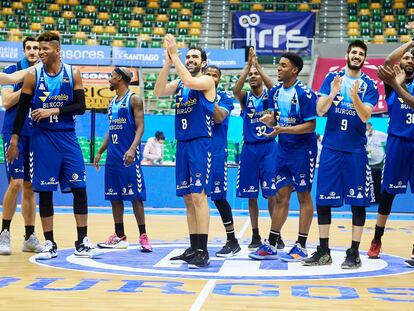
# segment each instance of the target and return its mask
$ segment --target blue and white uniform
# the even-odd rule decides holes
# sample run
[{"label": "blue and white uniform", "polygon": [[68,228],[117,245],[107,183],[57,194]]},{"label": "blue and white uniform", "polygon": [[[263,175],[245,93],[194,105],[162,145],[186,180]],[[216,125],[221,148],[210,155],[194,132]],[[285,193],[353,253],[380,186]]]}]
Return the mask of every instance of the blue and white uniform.
[{"label": "blue and white uniform", "polygon": [[[277,191],[287,185],[291,185],[299,192],[303,192],[310,191],[312,186],[317,153],[317,149],[316,132],[302,134],[292,134],[280,133],[278,136],[278,148],[276,162],[276,189]],[[285,88],[282,82],[278,83],[269,91],[269,96],[273,101],[278,114],[278,124],[282,127],[290,127],[299,125],[316,119],[316,107],[317,97],[314,92],[305,85],[301,81],[297,80],[291,87]]]},{"label": "blue and white uniform", "polygon": [[[31,130],[30,121],[30,110],[19,137],[18,146],[19,153],[18,158],[12,163],[5,162],[8,179],[11,177],[14,179],[22,179],[31,182],[29,171],[30,171],[29,165],[30,143]],[[6,154],[10,142],[13,129],[13,125],[18,105],[17,104],[5,111],[2,133],[4,148],[4,154]],[[6,67],[3,72],[9,74],[13,73],[20,70],[28,68],[30,65],[25,57],[16,64]],[[11,85],[3,85],[2,88],[6,89],[10,89],[15,92],[21,89],[22,83]]]},{"label": "blue and white uniform", "polygon": [[212,168],[210,185],[211,183],[211,199],[214,200],[226,199],[227,185],[227,158],[228,154],[227,145],[227,137],[230,115],[234,107],[232,95],[224,91],[218,91],[216,101],[218,103],[219,109],[226,111],[228,115],[222,123],[217,124],[213,122],[213,134],[211,151],[212,153]]},{"label": "blue and white uniform", "polygon": [[[402,100],[394,90],[386,85],[386,99],[390,118],[389,122],[385,161],[383,171],[382,187],[381,191],[385,191],[391,194],[406,193],[408,182],[410,183],[411,192],[414,193],[414,110]],[[414,83],[412,79],[406,82],[407,90],[414,96]]]},{"label": "blue and white uniform", "polygon": [[237,196],[245,198],[257,198],[259,193],[259,183],[262,190],[262,195],[266,198],[272,196],[276,193],[275,174],[275,160],[277,148],[277,144],[274,138],[270,138],[263,135],[265,133],[271,133],[273,129],[268,127],[259,120],[262,116],[274,110],[273,101],[269,100],[267,90],[264,90],[260,96],[256,97],[251,91],[246,92],[245,99],[244,108],[242,112],[243,124],[243,144],[237,180]]},{"label": "blue and white uniform", "polygon": [[[86,188],[86,182],[85,167],[82,153],[75,132],[75,115],[66,114],[68,115],[51,116],[38,122],[33,122],[30,164],[32,175],[33,190],[37,192],[46,191],[56,191],[59,183],[62,192],[71,192],[71,188]],[[61,69],[56,75],[52,76],[47,73],[44,66],[36,68],[36,86],[34,90],[34,96],[32,100],[32,110],[40,108],[48,109],[64,107],[73,103],[74,82],[72,66],[62,63]]]},{"label": "blue and white uniform", "polygon": [[108,108],[108,116],[110,121],[108,134],[109,138],[105,168],[105,199],[110,201],[121,200],[119,201],[127,200],[132,201],[137,200],[142,201],[146,201],[146,192],[143,173],[140,166],[141,156],[140,144],[136,149],[135,156],[135,162],[131,165],[125,167],[125,162],[124,155],[134,141],[136,130],[136,126],[133,113],[130,102],[134,93],[130,90],[118,101],[116,95],[112,100]]},{"label": "blue and white uniform", "polygon": [[339,76],[343,78],[341,89],[334,99],[332,104],[327,113],[327,122],[322,143],[323,148],[321,153],[317,184],[317,205],[336,207],[341,206],[344,202],[353,206],[368,206],[370,202],[370,190],[371,174],[368,162],[366,147],[367,140],[366,135],[366,125],[358,116],[351,98],[350,91],[355,82],[359,79],[360,83],[358,94],[363,104],[372,107],[376,106],[379,97],[376,83],[369,77],[363,73],[357,78],[348,77],[343,69],[338,72],[328,73],[319,92],[319,96],[329,96],[334,77]]},{"label": "blue and white uniform", "polygon": [[210,193],[209,177],[211,168],[211,155],[212,121],[214,109],[214,101],[210,101],[206,99],[203,92],[186,88],[180,79],[176,92],[175,119],[175,137],[177,140],[176,163],[176,192],[179,197],[191,193],[200,193],[204,190],[208,196]]}]

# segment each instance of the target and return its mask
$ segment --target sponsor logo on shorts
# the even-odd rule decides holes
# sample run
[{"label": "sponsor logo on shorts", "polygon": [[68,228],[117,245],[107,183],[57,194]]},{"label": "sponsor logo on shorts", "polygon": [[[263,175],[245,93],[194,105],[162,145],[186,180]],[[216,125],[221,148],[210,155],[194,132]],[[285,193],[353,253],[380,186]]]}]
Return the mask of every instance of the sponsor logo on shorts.
[{"label": "sponsor logo on shorts", "polygon": [[112,189],[114,188],[109,188],[105,193],[105,195],[109,196],[113,195],[117,195],[119,194]]},{"label": "sponsor logo on shorts", "polygon": [[58,183],[54,177],[50,177],[48,181],[41,180],[40,183],[42,186],[47,185],[57,185]]},{"label": "sponsor logo on shorts", "polygon": [[341,198],[340,196],[335,193],[337,192],[330,192],[329,195],[320,194],[319,198],[325,200],[339,199]]},{"label": "sponsor logo on shorts", "polygon": [[403,183],[400,179],[396,185],[392,183],[389,184],[389,188],[392,189],[406,189],[407,187],[407,185],[403,184]]},{"label": "sponsor logo on shorts", "polygon": [[243,187],[243,192],[246,193],[254,193],[258,192],[258,189],[254,189],[256,188],[254,186],[250,186],[248,189],[244,188]]}]

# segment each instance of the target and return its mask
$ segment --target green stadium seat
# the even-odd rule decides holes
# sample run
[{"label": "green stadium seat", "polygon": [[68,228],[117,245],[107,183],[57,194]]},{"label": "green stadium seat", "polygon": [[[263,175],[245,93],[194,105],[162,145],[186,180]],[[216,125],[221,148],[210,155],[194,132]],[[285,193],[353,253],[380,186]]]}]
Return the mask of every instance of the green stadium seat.
[{"label": "green stadium seat", "polygon": [[146,41],[141,41],[140,43],[140,47],[143,48],[148,48],[149,46],[148,42]]},{"label": "green stadium seat", "polygon": [[155,86],[155,82],[150,81],[146,81],[144,84],[144,89],[147,90],[153,90]]},{"label": "green stadium seat", "polygon": [[153,41],[150,43],[150,47],[153,48],[161,48],[162,46],[161,42],[157,41]]}]

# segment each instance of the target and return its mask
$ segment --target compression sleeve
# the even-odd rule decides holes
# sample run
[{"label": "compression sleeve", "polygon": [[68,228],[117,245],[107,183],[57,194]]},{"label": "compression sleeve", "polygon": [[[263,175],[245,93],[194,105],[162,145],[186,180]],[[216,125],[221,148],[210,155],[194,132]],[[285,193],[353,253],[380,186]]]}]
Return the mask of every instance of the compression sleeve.
[{"label": "compression sleeve", "polygon": [[83,89],[76,89],[78,90],[74,90],[74,97],[73,104],[72,104],[59,108],[59,113],[62,114],[81,115],[85,113],[86,108],[85,97],[85,93]]},{"label": "compression sleeve", "polygon": [[13,134],[21,135],[20,134],[20,133],[25,123],[30,106],[33,95],[30,95],[25,93],[21,93],[17,109],[13,127]]}]

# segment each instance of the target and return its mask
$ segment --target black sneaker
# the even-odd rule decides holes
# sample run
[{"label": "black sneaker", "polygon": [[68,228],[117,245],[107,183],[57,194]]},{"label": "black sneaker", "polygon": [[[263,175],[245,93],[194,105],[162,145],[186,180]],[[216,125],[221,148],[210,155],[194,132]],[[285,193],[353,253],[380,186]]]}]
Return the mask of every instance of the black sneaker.
[{"label": "black sneaker", "polygon": [[281,236],[280,235],[278,240],[277,241],[277,245],[276,243],[277,249],[278,250],[283,250],[285,247],[285,243],[283,241]]},{"label": "black sneaker", "polygon": [[191,248],[186,249],[183,254],[170,258],[170,263],[175,264],[179,264],[188,263],[194,258],[196,254],[196,250]]},{"label": "black sneaker", "polygon": [[237,240],[236,238],[234,241],[227,241],[225,245],[222,248],[222,249],[215,253],[217,254],[214,254],[218,257],[231,257],[236,255],[241,249]]},{"label": "black sneaker", "polygon": [[362,263],[360,259],[358,250],[356,250],[351,248],[347,250],[346,253],[345,261],[341,264],[341,268],[344,269],[356,269],[362,266]]},{"label": "black sneaker", "polygon": [[323,249],[322,247],[318,246],[317,247],[317,251],[312,254],[312,256],[301,261],[302,265],[307,266],[317,266],[328,265],[332,264],[332,259],[330,255],[330,249]]},{"label": "black sneaker", "polygon": [[262,244],[260,235],[254,235],[253,234],[252,239],[251,243],[248,246],[248,250],[250,251],[254,251],[258,249]]},{"label": "black sneaker", "polygon": [[410,267],[413,268],[414,268],[414,260],[410,259],[412,260],[405,260],[405,264]]},{"label": "black sneaker", "polygon": [[188,267],[191,269],[196,269],[203,268],[209,266],[210,263],[209,256],[208,252],[203,250],[198,250],[197,249],[196,254],[192,260],[188,263]]}]

